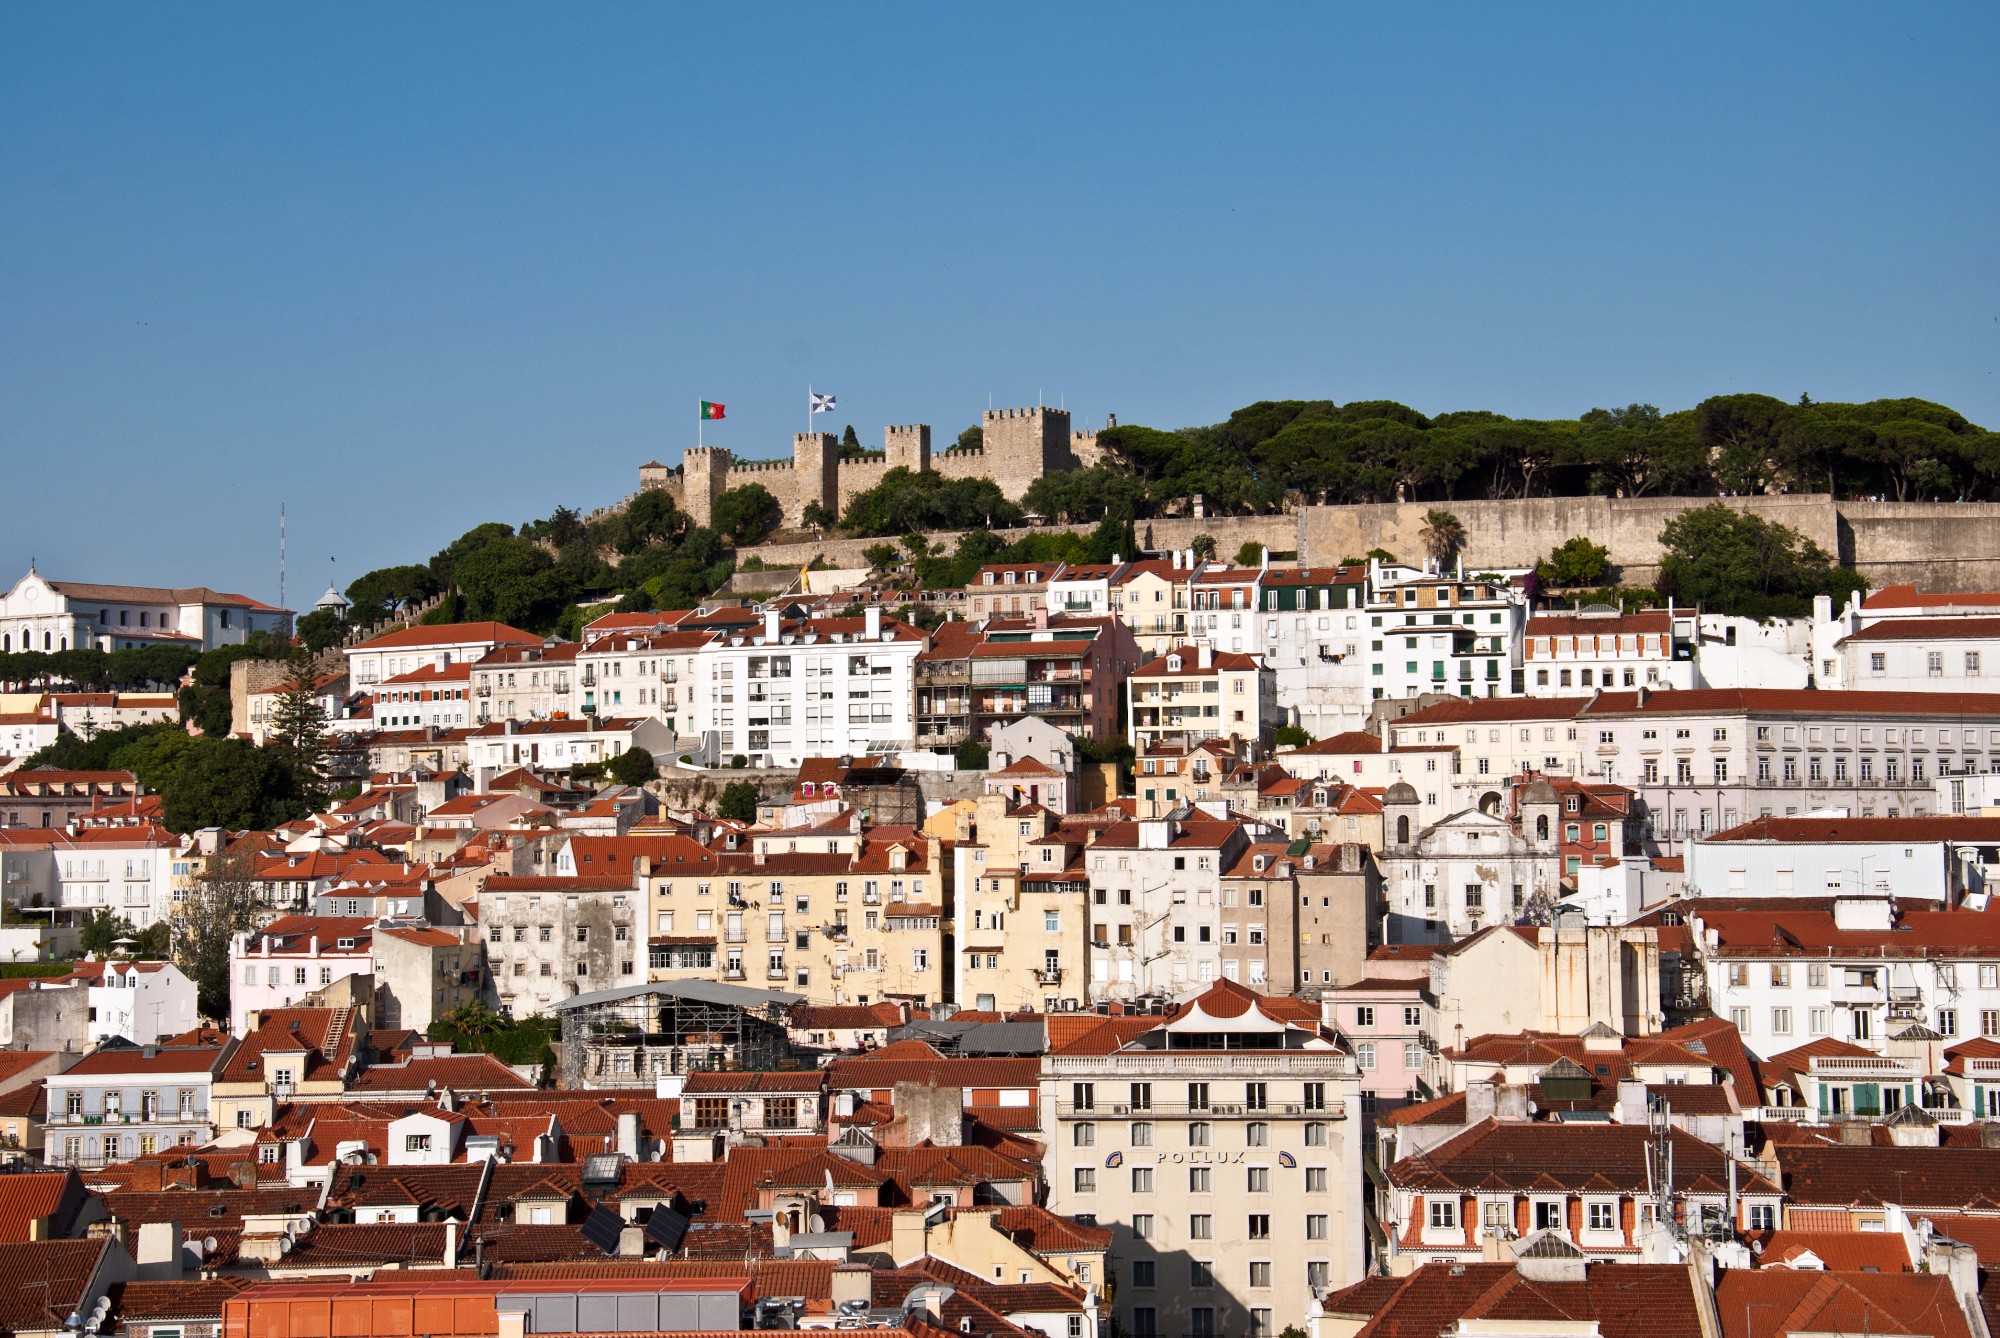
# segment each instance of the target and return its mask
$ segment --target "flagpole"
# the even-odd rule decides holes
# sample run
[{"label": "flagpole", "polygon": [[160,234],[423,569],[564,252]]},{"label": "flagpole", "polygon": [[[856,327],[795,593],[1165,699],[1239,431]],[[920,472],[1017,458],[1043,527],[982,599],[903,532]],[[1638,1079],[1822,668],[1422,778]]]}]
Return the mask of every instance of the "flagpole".
[{"label": "flagpole", "polygon": [[703,445],[704,422],[705,414],[701,412],[700,406],[698,402],[698,449]]},{"label": "flagpole", "polygon": [[811,435],[813,428],[813,394],[811,382],[809,380],[808,393],[808,436]]}]

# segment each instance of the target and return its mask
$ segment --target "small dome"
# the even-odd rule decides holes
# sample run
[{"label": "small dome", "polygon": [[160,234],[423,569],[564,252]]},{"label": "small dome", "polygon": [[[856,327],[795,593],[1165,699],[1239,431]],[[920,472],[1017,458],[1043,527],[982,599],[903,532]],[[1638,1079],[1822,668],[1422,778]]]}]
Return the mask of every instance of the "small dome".
[{"label": "small dome", "polygon": [[1520,801],[1525,804],[1556,804],[1560,802],[1559,797],[1553,786],[1546,779],[1538,779],[1524,789]]},{"label": "small dome", "polygon": [[349,607],[350,603],[337,589],[330,585],[328,589],[314,605],[315,609],[322,610],[343,610]]},{"label": "small dome", "polygon": [[1420,802],[1418,792],[1407,782],[1399,781],[1387,789],[1384,795],[1384,804],[1416,804]]}]

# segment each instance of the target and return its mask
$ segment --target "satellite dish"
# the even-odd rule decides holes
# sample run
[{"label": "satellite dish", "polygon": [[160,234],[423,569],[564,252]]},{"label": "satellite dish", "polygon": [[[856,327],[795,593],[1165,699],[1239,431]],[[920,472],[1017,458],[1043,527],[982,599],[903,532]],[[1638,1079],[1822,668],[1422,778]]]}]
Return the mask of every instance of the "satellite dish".
[{"label": "satellite dish", "polygon": [[287,1255],[292,1252],[294,1245],[294,1241],[289,1235],[281,1239],[280,1244],[281,1253]]},{"label": "satellite dish", "polygon": [[301,1237],[310,1233],[315,1225],[315,1220],[309,1217],[299,1220],[295,1225],[296,1234]]},{"label": "satellite dish", "polygon": [[216,1237],[211,1235],[205,1238],[203,1242],[203,1249],[205,1254],[211,1254],[217,1250],[219,1243]]}]

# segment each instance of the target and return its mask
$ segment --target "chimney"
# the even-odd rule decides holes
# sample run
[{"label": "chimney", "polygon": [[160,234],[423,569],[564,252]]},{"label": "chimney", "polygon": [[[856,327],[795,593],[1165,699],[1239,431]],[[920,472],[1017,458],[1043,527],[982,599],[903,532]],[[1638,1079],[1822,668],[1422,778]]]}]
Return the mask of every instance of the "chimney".
[{"label": "chimney", "polygon": [[873,1270],[863,1265],[853,1264],[841,1264],[832,1271],[830,1279],[830,1299],[837,1311],[844,1303],[853,1302],[868,1303],[872,1301],[872,1282]]},{"label": "chimney", "polygon": [[617,1118],[617,1150],[627,1161],[636,1162],[641,1160],[639,1114],[635,1111],[620,1112]]},{"label": "chimney", "polygon": [[1494,1117],[1496,1109],[1496,1083],[1491,1080],[1468,1083],[1465,1088],[1465,1102],[1466,1124],[1470,1126]]},{"label": "chimney", "polygon": [[923,1258],[927,1251],[926,1209],[921,1208],[895,1210],[892,1221],[891,1257],[899,1267]]},{"label": "chimney", "polygon": [[1260,566],[1260,570],[1267,572],[1270,568],[1271,552],[1267,545],[1262,547],[1261,552],[1262,553]]},{"label": "chimney", "polygon": [[764,616],[764,638],[767,644],[777,644],[780,639],[780,625],[779,612],[775,608],[766,610]]},{"label": "chimney", "polygon": [[881,607],[877,604],[871,604],[864,610],[865,628],[865,635],[868,640],[879,640],[881,632]]},{"label": "chimney", "polygon": [[1213,667],[1213,648],[1211,644],[1204,642],[1198,645],[1197,656],[1198,667],[1205,670]]},{"label": "chimney", "polygon": [[141,1223],[134,1253],[139,1279],[145,1281],[180,1281],[183,1276],[182,1251],[182,1227],[179,1221]]},{"label": "chimney", "polygon": [[459,1237],[459,1223],[454,1219],[446,1219],[445,1224],[445,1241],[442,1257],[442,1265],[446,1268],[455,1268],[457,1264]]}]

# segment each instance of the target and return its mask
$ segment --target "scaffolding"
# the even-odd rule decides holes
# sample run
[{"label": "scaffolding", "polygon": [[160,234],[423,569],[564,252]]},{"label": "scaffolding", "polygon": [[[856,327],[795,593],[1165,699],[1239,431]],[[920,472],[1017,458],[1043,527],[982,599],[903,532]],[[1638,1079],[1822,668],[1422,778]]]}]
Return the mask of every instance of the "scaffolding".
[{"label": "scaffolding", "polygon": [[786,1020],[791,1008],[804,1001],[804,996],[708,981],[678,981],[637,985],[575,996],[555,1006],[562,1017],[557,1069],[559,1087],[583,1089],[624,1088],[654,1089],[659,1078],[699,1071],[796,1067],[806,1062],[790,1043]]}]

